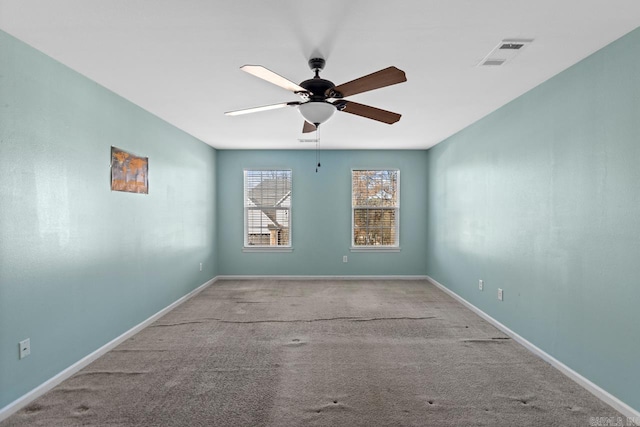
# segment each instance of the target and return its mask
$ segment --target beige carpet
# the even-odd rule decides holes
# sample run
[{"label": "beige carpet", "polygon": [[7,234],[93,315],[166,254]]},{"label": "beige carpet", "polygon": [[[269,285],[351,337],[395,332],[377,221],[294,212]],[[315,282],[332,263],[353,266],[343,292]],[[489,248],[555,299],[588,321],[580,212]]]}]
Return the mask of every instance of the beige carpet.
[{"label": "beige carpet", "polygon": [[8,419],[1,426],[316,426],[589,426],[589,418],[620,415],[428,282],[416,281],[220,281],[199,294]]}]

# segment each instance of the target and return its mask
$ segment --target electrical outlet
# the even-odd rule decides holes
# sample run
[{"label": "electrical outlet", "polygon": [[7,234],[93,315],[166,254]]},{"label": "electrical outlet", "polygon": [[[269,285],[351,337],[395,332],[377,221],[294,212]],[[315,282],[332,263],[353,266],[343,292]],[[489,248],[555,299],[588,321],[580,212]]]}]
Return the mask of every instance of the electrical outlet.
[{"label": "electrical outlet", "polygon": [[484,283],[484,281],[483,280],[479,280],[479,290],[482,291],[483,291]]},{"label": "electrical outlet", "polygon": [[201,272],[203,268],[203,264],[201,262],[199,265],[199,269]]},{"label": "electrical outlet", "polygon": [[503,301],[503,290],[499,288],[498,291],[498,299],[499,301]]},{"label": "electrical outlet", "polygon": [[28,338],[24,340],[19,342],[19,359],[22,359],[30,355],[30,338]]},{"label": "electrical outlet", "polygon": [[343,256],[343,263],[347,263],[348,261],[348,256],[344,255],[346,256]]}]

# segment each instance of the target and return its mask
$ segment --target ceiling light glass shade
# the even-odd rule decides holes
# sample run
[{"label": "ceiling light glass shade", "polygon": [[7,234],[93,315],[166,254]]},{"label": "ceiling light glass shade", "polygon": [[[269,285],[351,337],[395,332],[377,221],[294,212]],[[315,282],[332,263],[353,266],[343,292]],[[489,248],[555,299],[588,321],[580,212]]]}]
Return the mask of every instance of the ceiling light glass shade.
[{"label": "ceiling light glass shade", "polygon": [[298,109],[307,122],[316,125],[322,124],[331,118],[336,111],[336,107],[332,104],[324,101],[311,101],[299,105]]}]

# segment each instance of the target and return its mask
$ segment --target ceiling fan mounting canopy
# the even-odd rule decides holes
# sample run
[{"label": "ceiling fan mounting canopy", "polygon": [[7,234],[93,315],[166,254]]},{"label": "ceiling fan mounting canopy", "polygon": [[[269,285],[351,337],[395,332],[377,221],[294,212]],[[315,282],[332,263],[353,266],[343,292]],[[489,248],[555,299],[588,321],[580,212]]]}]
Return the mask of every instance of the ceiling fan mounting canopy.
[{"label": "ceiling fan mounting canopy", "polygon": [[303,81],[299,85],[259,65],[246,65],[241,67],[242,70],[288,90],[302,97],[303,102],[289,102],[226,112],[225,114],[230,116],[245,114],[290,106],[296,106],[305,119],[303,133],[312,132],[321,124],[330,119],[336,111],[341,111],[389,124],[393,124],[399,120],[402,115],[399,114],[343,99],[344,97],[400,83],[407,81],[404,71],[392,66],[337,86],[331,81],[322,78],[318,75],[327,63],[323,58],[315,57],[308,60],[308,65],[315,74],[313,78]]},{"label": "ceiling fan mounting canopy", "polygon": [[309,59],[308,64],[312,71],[316,72],[317,71],[324,69],[324,67],[326,63],[325,59],[318,57],[314,58]]}]

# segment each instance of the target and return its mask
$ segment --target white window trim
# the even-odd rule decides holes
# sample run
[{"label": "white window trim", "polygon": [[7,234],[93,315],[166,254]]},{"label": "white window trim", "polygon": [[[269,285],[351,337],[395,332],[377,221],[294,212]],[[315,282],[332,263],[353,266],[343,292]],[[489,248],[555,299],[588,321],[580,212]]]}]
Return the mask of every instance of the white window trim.
[{"label": "white window trim", "polygon": [[349,250],[352,252],[391,252],[389,253],[396,252],[400,252],[401,250],[400,246],[390,246],[351,246]]},{"label": "white window trim", "polygon": [[[399,168],[352,168],[350,173],[351,187],[351,191],[350,195],[351,199],[351,215],[352,219],[350,243],[350,252],[401,252],[400,241],[400,208],[401,204],[400,200],[401,185]],[[353,172],[356,171],[397,171],[397,207],[391,208],[396,210],[396,245],[381,245],[377,246],[373,245],[369,246],[363,245],[354,245],[354,230],[355,224],[353,198]]]},{"label": "white window trim", "polygon": [[262,252],[279,252],[284,253],[293,252],[293,248],[290,246],[244,246],[241,251],[245,253]]},{"label": "white window trim", "polygon": [[289,208],[289,245],[269,246],[247,245],[247,240],[248,234],[247,229],[248,221],[247,216],[248,210],[246,206],[244,206],[247,197],[246,192],[246,171],[289,171],[291,174],[291,193],[293,193],[293,174],[292,169],[288,168],[244,168],[242,181],[243,183],[243,242],[242,253],[257,253],[261,252],[280,253],[288,253],[293,251],[292,218],[293,202]]}]

